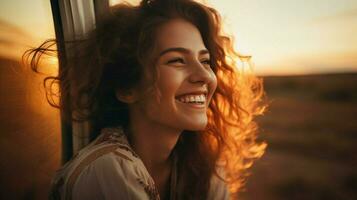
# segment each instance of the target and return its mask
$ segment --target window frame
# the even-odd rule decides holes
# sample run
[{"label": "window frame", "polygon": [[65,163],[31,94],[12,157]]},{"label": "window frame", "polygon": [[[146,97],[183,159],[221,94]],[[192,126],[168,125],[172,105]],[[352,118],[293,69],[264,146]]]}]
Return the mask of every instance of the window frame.
[{"label": "window frame", "polygon": [[[59,72],[65,69],[66,58],[70,56],[72,52],[64,41],[71,41],[84,38],[85,34],[94,29],[97,23],[100,23],[104,16],[109,10],[109,0],[51,0],[51,6],[57,43],[59,67]],[[62,164],[63,164],[70,160],[72,156],[90,142],[90,128],[91,126],[89,121],[79,123],[73,121],[70,123],[66,122],[61,116],[61,127],[62,147],[61,154]],[[61,98],[61,102],[70,102],[70,96],[65,99]],[[64,115],[63,111],[61,111],[60,116]],[[72,114],[74,114],[71,110]]]}]

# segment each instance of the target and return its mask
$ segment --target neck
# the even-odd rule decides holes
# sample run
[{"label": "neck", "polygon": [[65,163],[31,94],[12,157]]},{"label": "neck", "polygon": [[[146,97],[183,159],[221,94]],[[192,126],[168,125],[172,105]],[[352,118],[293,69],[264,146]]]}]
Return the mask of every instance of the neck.
[{"label": "neck", "polygon": [[134,150],[139,156],[150,173],[154,178],[169,168],[171,161],[170,157],[171,153],[177,142],[182,130],[175,129],[150,121],[143,117],[141,113],[136,113],[139,115],[135,115],[135,113],[131,113],[130,117],[130,121],[134,123],[129,123],[129,141],[131,145]]}]

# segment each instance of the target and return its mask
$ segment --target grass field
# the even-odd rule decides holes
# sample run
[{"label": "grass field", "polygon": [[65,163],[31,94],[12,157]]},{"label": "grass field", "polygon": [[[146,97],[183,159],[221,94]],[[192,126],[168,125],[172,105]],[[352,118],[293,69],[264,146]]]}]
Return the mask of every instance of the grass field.
[{"label": "grass field", "polygon": [[54,172],[60,164],[60,131],[59,112],[49,106],[46,102],[42,87],[42,78],[37,76],[20,67],[19,63],[11,60],[4,59],[0,59],[0,199],[48,199],[49,182]]},{"label": "grass field", "polygon": [[263,158],[256,163],[252,170],[252,174],[247,183],[246,191],[242,193],[242,199],[251,200],[288,199],[309,199],[313,200],[324,199],[357,199],[357,78],[357,74],[332,74],[328,75],[295,76],[285,77],[265,77],[264,79],[267,95],[271,102],[268,111],[264,116],[258,119],[261,126],[261,139],[268,143],[268,148]]}]

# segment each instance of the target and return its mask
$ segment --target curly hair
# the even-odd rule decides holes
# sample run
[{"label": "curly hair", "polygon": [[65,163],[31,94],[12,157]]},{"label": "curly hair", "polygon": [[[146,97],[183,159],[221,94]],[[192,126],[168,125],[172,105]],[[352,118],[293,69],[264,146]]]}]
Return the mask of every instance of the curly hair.
[{"label": "curly hair", "polygon": [[[185,181],[183,199],[205,199],[209,189],[210,178],[213,174],[220,175],[216,169],[223,167],[225,176],[220,176],[229,186],[232,197],[236,196],[239,190],[244,184],[247,174],[247,170],[255,160],[263,155],[266,144],[257,141],[258,126],[254,120],[256,116],[264,112],[266,105],[263,100],[264,92],[262,80],[238,65],[241,60],[251,58],[240,55],[233,47],[232,38],[222,33],[220,14],[214,9],[193,0],[144,0],[136,6],[124,3],[111,7],[111,11],[104,19],[85,39],[78,41],[64,41],[71,46],[72,56],[66,58],[66,62],[62,64],[58,76],[48,77],[43,81],[50,83],[46,91],[48,102],[53,106],[61,109],[64,119],[82,121],[90,120],[94,127],[93,131],[96,135],[101,128],[120,125],[127,126],[129,122],[128,105],[118,101],[114,93],[118,89],[126,90],[133,87],[143,78],[143,67],[151,67],[154,75],[156,70],[152,63],[152,50],[155,46],[155,36],[158,27],[164,23],[175,18],[181,18],[193,24],[199,31],[211,57],[211,66],[217,78],[218,84],[207,112],[208,122],[206,129],[196,134],[187,134],[193,131],[183,131],[176,146],[180,162],[179,168],[180,178]],[[50,54],[57,50],[52,47],[62,41],[54,40],[48,40],[39,47],[28,50],[24,55],[25,62],[30,61],[31,68],[35,71],[39,72],[39,61],[43,54]],[[55,84],[60,86],[60,101],[56,103]],[[154,86],[156,82],[157,77],[153,81]],[[72,116],[73,111],[78,114]]]}]

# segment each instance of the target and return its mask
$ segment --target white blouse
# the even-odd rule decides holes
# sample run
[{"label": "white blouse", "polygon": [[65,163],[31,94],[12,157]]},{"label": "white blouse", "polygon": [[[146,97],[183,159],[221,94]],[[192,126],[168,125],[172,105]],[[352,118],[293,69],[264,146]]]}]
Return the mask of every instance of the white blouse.
[{"label": "white blouse", "polygon": [[[104,200],[115,200],[119,199],[132,200],[159,200],[160,198],[154,182],[140,158],[131,148],[125,134],[119,126],[115,128],[108,128],[102,129],[101,134],[92,142],[80,151],[68,162],[57,171],[52,181],[52,186],[50,194],[50,199],[67,200]],[[214,175],[211,179],[211,184],[208,196],[208,200],[229,200],[229,192],[225,183],[220,179]],[[177,160],[175,155],[170,180],[170,200],[177,200],[181,199],[178,191],[176,191],[177,169],[176,171]]]}]

